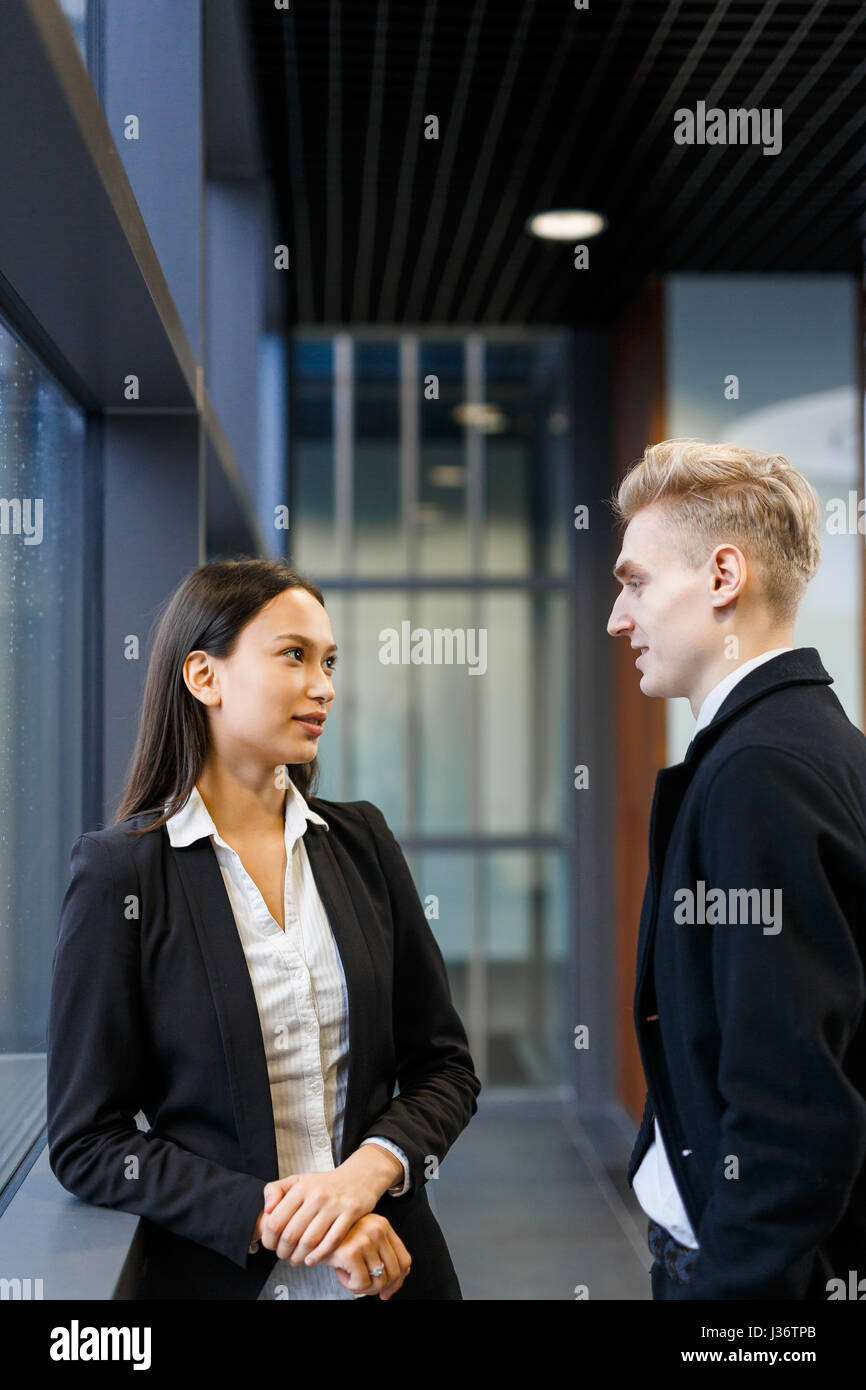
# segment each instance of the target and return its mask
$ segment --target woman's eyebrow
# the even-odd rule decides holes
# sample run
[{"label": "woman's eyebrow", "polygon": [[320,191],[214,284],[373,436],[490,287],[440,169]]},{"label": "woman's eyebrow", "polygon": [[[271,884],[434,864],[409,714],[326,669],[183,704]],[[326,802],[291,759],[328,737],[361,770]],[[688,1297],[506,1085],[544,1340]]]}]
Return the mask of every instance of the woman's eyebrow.
[{"label": "woman's eyebrow", "polygon": [[[291,640],[295,641],[304,646],[313,647],[316,645],[311,639],[302,635],[293,633],[274,635],[273,641]],[[327,652],[334,652],[338,650],[336,643],[332,643],[326,649]]]}]

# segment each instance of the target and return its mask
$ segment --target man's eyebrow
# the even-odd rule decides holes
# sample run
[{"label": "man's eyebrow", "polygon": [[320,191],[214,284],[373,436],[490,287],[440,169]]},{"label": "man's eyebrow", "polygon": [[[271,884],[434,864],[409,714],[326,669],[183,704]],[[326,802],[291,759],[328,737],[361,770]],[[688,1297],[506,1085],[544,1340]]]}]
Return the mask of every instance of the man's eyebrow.
[{"label": "man's eyebrow", "polygon": [[[274,635],[273,641],[292,640],[306,647],[312,647],[316,645],[311,639],[302,635],[293,633]],[[336,643],[332,643],[326,650],[329,653],[338,651]]]},{"label": "man's eyebrow", "polygon": [[628,575],[631,575],[642,578],[647,578],[647,572],[638,565],[629,560],[625,560],[612,569],[612,573],[615,578],[620,579],[624,578]]}]

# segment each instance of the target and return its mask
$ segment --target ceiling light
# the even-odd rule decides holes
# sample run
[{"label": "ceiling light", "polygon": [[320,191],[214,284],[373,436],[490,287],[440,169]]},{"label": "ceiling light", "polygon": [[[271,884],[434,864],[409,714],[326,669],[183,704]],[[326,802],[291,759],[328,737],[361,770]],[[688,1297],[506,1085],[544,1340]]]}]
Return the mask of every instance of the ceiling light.
[{"label": "ceiling light", "polygon": [[600,234],[607,229],[607,219],[601,214],[593,211],[563,209],[548,211],[534,215],[526,224],[526,229],[532,234],[541,238],[567,242],[584,240]]},{"label": "ceiling light", "polygon": [[485,433],[501,433],[506,429],[507,423],[506,417],[499,407],[492,403],[465,403],[457,406],[453,409],[452,416],[457,423],[461,425],[476,428]]},{"label": "ceiling light", "polygon": [[430,485],[444,487],[462,487],[466,485],[467,479],[467,469],[462,465],[439,464],[431,466],[426,473],[426,480]]}]

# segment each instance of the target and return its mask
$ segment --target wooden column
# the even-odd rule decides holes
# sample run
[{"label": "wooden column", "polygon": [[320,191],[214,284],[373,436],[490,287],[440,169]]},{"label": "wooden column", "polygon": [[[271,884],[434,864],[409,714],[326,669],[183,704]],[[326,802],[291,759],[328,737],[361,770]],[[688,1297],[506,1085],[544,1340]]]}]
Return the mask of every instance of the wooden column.
[{"label": "wooden column", "polygon": [[[666,763],[666,721],[664,700],[643,695],[630,646],[624,638],[616,638],[615,678],[615,831],[617,1079],[618,1096],[635,1120],[639,1121],[646,1089],[634,1031],[632,1011],[639,918],[648,867],[648,838],[650,811],[657,770]],[[613,380],[613,437],[614,470],[617,484],[631,464],[642,456],[646,446],[665,438],[664,320],[664,285],[653,279],[627,310],[618,328],[614,349]],[[618,531],[612,534],[611,566],[619,552],[621,537]]]}]

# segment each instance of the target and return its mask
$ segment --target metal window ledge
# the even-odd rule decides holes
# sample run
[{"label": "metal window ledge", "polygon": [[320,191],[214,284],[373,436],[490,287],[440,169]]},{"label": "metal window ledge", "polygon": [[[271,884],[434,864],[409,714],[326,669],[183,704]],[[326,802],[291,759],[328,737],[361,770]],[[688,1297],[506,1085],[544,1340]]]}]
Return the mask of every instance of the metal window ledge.
[{"label": "metal window ledge", "polygon": [[141,1263],[140,1218],[131,1214],[84,1203],[64,1189],[50,1169],[47,1144],[0,1218],[0,1279],[22,1281],[22,1295],[50,1300],[93,1300],[132,1299]]}]

